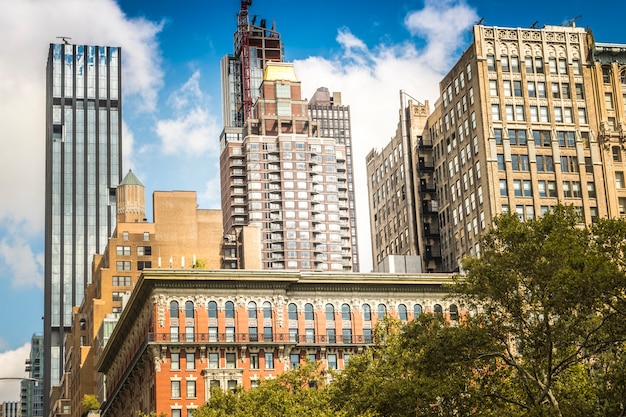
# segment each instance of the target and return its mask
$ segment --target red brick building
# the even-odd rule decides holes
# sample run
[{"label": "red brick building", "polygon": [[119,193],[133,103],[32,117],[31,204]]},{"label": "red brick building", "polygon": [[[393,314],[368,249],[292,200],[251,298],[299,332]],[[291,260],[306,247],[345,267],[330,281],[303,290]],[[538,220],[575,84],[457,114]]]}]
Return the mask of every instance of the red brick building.
[{"label": "red brick building", "polygon": [[450,282],[450,275],[336,274],[235,270],[144,270],[97,364],[98,371],[106,375],[106,398],[102,398],[102,414],[106,417],[135,415],[137,411],[162,413],[174,417],[188,416],[192,410],[204,404],[209,397],[211,385],[233,390],[238,385],[249,388],[296,366],[307,358],[318,361],[323,368],[342,369],[350,357],[372,343],[372,331],[380,318],[387,314],[409,321],[423,311],[441,312],[454,320],[458,317],[458,307],[446,299],[443,284]]}]

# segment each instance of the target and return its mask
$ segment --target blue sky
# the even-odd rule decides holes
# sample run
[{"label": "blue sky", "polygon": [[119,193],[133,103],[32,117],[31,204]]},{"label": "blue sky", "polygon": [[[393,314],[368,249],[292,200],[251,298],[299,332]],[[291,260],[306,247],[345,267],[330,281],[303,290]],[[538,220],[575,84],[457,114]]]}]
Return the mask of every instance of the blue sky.
[{"label": "blue sky", "polygon": [[[48,45],[61,36],[71,37],[72,43],[117,45],[123,47],[124,172],[131,168],[145,185],[148,202],[154,190],[197,190],[200,208],[219,208],[218,137],[221,127],[219,59],[232,51],[239,0],[202,1],[76,0],[1,0],[0,7],[0,115],[2,150],[0,157],[0,306],[0,377],[22,375],[32,333],[42,332],[43,297],[44,155],[44,75]],[[320,85],[342,93],[344,104],[351,105],[357,198],[357,214],[362,270],[367,271],[371,268],[364,159],[370,149],[384,147],[396,130],[400,88],[419,100],[436,101],[439,80],[471,42],[470,27],[482,17],[486,25],[527,27],[534,23],[559,25],[580,15],[575,24],[592,29],[598,42],[626,43],[622,20],[626,13],[626,3],[607,1],[526,1],[513,8],[510,3],[492,0],[389,0],[384,2],[356,0],[332,1],[254,0],[249,12],[276,24],[284,42],[286,59],[295,63],[305,97],[310,97]],[[10,382],[0,381],[0,401],[18,398],[18,387]]]}]

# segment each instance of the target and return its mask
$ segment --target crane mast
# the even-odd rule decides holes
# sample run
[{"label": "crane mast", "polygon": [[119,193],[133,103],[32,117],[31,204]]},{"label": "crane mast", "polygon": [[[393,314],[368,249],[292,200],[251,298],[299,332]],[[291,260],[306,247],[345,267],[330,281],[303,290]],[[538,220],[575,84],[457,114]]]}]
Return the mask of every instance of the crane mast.
[{"label": "crane mast", "polygon": [[250,33],[248,7],[252,5],[252,0],[241,0],[241,8],[238,14],[238,38],[241,51],[241,71],[243,84],[242,93],[243,114],[242,123],[245,123],[247,119],[251,116],[252,106],[251,81],[250,58],[250,44],[249,39]]}]

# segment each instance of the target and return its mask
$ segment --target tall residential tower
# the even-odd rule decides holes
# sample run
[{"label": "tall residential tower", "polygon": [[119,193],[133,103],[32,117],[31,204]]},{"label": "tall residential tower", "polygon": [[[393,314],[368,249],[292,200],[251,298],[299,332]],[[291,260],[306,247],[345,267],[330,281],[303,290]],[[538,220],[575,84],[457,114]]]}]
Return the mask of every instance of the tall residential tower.
[{"label": "tall residential tower", "polygon": [[63,348],[65,334],[70,331],[72,320],[72,308],[82,302],[86,285],[91,282],[92,258],[95,253],[102,253],[116,222],[115,189],[121,178],[122,161],[121,68],[121,48],[115,47],[65,44],[50,44],[46,74],[46,181],[45,222],[44,379],[44,412],[50,409],[48,398],[51,386],[58,383],[63,372],[64,353]]},{"label": "tall residential tower", "polygon": [[[245,240],[261,243],[263,250],[256,264],[265,269],[285,269],[358,271],[358,263],[353,181],[349,106],[342,105],[340,92],[331,94],[324,87],[318,90],[310,102],[302,97],[300,84],[292,65],[283,63],[283,44],[273,24],[270,30],[263,18],[257,26],[256,16],[250,21],[247,10],[252,0],[242,0],[235,37],[234,54],[222,58],[222,92],[224,129],[220,138],[220,167],[222,194],[222,209],[225,235],[224,268],[248,268]],[[244,231],[244,226],[254,226]]]},{"label": "tall residential tower", "polygon": [[347,153],[346,146],[339,143],[333,138],[322,136],[318,124],[308,115],[308,103],[301,95],[301,85],[291,64],[273,63],[267,65],[259,97],[244,128],[225,128],[220,141],[220,165],[224,230],[227,235],[238,235],[243,226],[256,226],[260,229],[262,269],[275,269],[353,271],[353,248],[348,197]]}]

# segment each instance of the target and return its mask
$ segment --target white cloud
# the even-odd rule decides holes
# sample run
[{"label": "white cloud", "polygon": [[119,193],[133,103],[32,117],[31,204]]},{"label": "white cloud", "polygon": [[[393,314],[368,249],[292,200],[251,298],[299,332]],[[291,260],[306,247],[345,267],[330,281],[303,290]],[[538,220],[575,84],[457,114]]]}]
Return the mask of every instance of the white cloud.
[{"label": "white cloud", "polygon": [[450,52],[454,52],[462,42],[467,31],[478,19],[477,12],[462,1],[450,0],[426,0],[424,9],[409,13],[405,19],[405,24],[412,34],[425,38],[427,45],[423,56],[433,63],[433,68],[444,70],[449,67],[451,57]]},{"label": "white cloud", "polygon": [[[0,368],[0,378],[15,377],[22,378],[28,376],[25,370],[25,360],[29,357],[30,351],[30,342],[14,350],[0,352],[0,362],[2,365]],[[20,401],[20,381],[8,380],[0,380],[0,403],[7,401]],[[0,341],[0,348],[4,347],[2,341]]]},{"label": "white cloud", "polygon": [[[12,280],[21,282],[26,278],[29,283],[40,281],[39,260],[40,256],[34,248],[39,245],[44,226],[45,152],[45,70],[49,44],[59,42],[58,36],[71,36],[70,43],[121,46],[122,52],[125,101],[125,112],[134,109],[146,111],[154,109],[158,90],[163,82],[156,36],[163,26],[141,19],[128,19],[114,0],[54,0],[2,0],[0,4],[0,32],[7,41],[0,43],[0,98],[0,121],[4,150],[0,155],[0,191],[4,197],[0,199],[0,236],[2,240],[3,260],[9,264],[9,270],[1,268],[0,277],[14,273]],[[19,259],[7,259],[7,253]],[[30,269],[22,264],[30,264]]]},{"label": "white cloud", "polygon": [[12,276],[12,285],[15,287],[26,287],[35,286],[43,290],[44,281],[43,278],[44,253],[33,253],[32,249],[28,242],[16,235],[10,235],[10,236],[0,240],[0,265],[4,265],[5,269],[9,269],[9,275]]},{"label": "white cloud", "polygon": [[[337,39],[343,49],[342,55],[330,58],[312,57],[294,63],[303,89],[303,96],[312,95],[317,88],[323,86],[333,91],[342,93],[342,104],[350,106],[352,127],[352,143],[359,243],[361,270],[365,272],[370,271],[372,266],[365,156],[374,148],[379,149],[385,146],[396,131],[399,118],[400,102],[400,90],[404,90],[413,97],[422,102],[429,99],[431,111],[438,96],[439,82],[465,40],[461,36],[473,22],[476,13],[462,3],[445,2],[438,7],[433,0],[427,2],[425,8],[408,14],[405,22],[413,34],[425,36],[428,43],[423,50],[417,49],[413,43],[408,42],[396,45],[377,45],[372,49],[345,28],[340,29]],[[453,33],[448,35],[444,34],[446,30]]]},{"label": "white cloud", "polygon": [[205,95],[200,88],[199,81],[201,74],[197,69],[189,79],[180,88],[170,95],[168,102],[176,118],[157,121],[156,132],[162,143],[162,152],[166,154],[181,154],[187,156],[198,156],[209,151],[215,151],[218,146],[216,138],[219,137],[220,129],[217,118],[210,113],[211,103],[210,98]]}]

